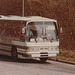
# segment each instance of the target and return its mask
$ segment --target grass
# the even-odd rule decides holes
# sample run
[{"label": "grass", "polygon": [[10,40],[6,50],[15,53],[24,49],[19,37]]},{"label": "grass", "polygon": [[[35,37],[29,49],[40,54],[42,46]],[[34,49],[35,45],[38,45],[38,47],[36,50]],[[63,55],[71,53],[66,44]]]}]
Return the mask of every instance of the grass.
[{"label": "grass", "polygon": [[[70,51],[64,50],[60,50],[59,56],[57,58],[59,60],[63,60],[73,62],[75,63],[75,51]],[[56,58],[52,58],[55,59],[56,59]]]},{"label": "grass", "polygon": [[75,62],[75,51],[62,50],[60,50],[60,55],[59,53],[58,59],[64,60],[68,61]]},{"label": "grass", "polygon": [[68,57],[70,58],[63,56],[58,56],[58,60],[63,60],[73,62],[75,62],[75,58],[72,58]]}]

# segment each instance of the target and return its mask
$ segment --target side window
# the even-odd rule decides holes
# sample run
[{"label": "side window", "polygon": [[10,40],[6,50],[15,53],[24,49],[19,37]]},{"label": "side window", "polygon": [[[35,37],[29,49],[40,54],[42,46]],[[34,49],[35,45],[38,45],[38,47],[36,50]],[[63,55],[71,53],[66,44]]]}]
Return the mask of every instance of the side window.
[{"label": "side window", "polygon": [[25,32],[23,35],[22,31],[22,28],[25,28],[26,24],[26,22],[16,21],[5,21],[7,20],[3,21],[0,20],[0,38],[2,39],[13,40],[20,41],[24,41],[25,43]]},{"label": "side window", "polygon": [[0,21],[0,35],[5,36],[9,36],[10,32],[10,23],[9,23],[6,21]]},{"label": "side window", "polygon": [[11,21],[3,21],[2,24],[2,36],[10,37],[11,35]]},{"label": "side window", "polygon": [[17,21],[13,21],[11,27],[12,25],[11,29],[12,27],[11,31],[11,35],[14,39],[12,40],[16,39],[14,40],[25,42],[25,33],[22,33],[22,28],[23,30],[26,26],[26,22]]},{"label": "side window", "polygon": [[20,36],[21,32],[21,22],[19,21],[13,21],[11,27],[12,25],[11,30],[11,36],[14,37],[18,38]]}]

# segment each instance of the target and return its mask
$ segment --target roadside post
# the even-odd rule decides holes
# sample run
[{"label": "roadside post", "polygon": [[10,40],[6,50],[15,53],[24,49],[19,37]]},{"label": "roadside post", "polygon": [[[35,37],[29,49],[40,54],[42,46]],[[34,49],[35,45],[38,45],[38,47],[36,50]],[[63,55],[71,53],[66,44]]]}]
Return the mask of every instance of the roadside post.
[{"label": "roadside post", "polygon": [[22,0],[22,15],[24,18],[24,0]]}]

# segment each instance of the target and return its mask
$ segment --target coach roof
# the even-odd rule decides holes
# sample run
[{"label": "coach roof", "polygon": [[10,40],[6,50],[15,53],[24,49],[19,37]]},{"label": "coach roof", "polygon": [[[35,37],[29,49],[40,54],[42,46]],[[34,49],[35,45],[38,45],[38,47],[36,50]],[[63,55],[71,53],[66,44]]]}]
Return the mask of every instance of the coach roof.
[{"label": "coach roof", "polygon": [[39,22],[44,21],[58,22],[56,20],[43,17],[39,16],[30,16],[26,17],[16,16],[10,16],[12,15],[6,16],[0,15],[0,20],[12,20],[25,21],[41,21]]}]

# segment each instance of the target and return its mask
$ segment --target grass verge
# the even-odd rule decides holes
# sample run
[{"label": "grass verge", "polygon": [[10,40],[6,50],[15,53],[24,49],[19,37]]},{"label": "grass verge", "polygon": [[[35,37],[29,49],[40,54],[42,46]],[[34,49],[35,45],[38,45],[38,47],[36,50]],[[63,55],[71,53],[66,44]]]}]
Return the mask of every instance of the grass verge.
[{"label": "grass verge", "polygon": [[[75,63],[75,51],[70,51],[64,50],[60,50],[59,56],[57,57],[58,61],[59,60],[69,61]],[[56,58],[55,56],[53,59],[57,59]]]}]

